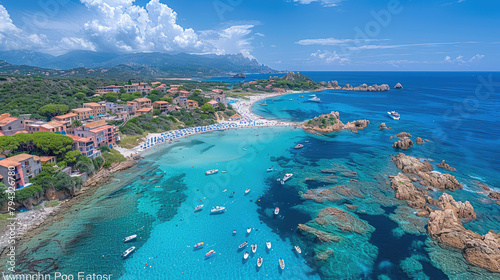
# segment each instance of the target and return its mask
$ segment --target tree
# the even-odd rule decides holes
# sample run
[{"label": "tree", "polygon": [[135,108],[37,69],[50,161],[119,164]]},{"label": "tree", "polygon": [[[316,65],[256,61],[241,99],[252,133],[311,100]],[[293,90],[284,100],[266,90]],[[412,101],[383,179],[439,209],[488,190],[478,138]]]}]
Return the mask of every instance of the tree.
[{"label": "tree", "polygon": [[125,94],[126,92],[124,88],[122,88],[124,87],[120,88],[119,92],[122,94]]},{"label": "tree", "polygon": [[128,85],[132,85],[132,82],[130,78],[128,81]]},{"label": "tree", "polygon": [[211,113],[215,112],[215,109],[211,106],[213,105],[208,104],[204,104],[204,105],[200,107],[200,110],[206,112]]},{"label": "tree", "polygon": [[74,120],[73,122],[72,120],[71,127],[74,128],[84,125],[81,123],[83,122],[77,121],[79,120]]},{"label": "tree", "polygon": [[161,110],[158,109],[154,109],[153,111],[153,115],[157,116],[161,115]]},{"label": "tree", "polygon": [[142,98],[143,97],[141,93],[139,92],[133,92],[132,95],[134,99],[138,98]]},{"label": "tree", "polygon": [[79,156],[81,156],[81,152],[77,150],[73,151],[71,151],[67,152],[64,158],[64,159],[68,165],[72,165],[76,163]]},{"label": "tree", "polygon": [[224,103],[220,102],[219,101],[218,106],[219,110],[221,111],[225,111],[226,109],[226,105]]},{"label": "tree", "polygon": [[109,92],[104,95],[104,99],[109,102],[116,102],[118,99],[118,93],[114,92]]},{"label": "tree", "polygon": [[120,99],[123,101],[130,101],[134,100],[134,98],[132,94],[126,93],[122,93]]},{"label": "tree", "polygon": [[82,100],[86,98],[86,94],[82,92],[79,92],[75,94],[74,97],[78,100]]},{"label": "tree", "polygon": [[165,101],[171,103],[172,103],[173,99],[172,101],[172,98],[167,97],[163,97],[159,99],[162,101]]},{"label": "tree", "polygon": [[47,119],[51,119],[56,116],[67,113],[69,110],[69,106],[64,104],[48,104],[38,109],[38,113],[43,116],[47,117]]}]

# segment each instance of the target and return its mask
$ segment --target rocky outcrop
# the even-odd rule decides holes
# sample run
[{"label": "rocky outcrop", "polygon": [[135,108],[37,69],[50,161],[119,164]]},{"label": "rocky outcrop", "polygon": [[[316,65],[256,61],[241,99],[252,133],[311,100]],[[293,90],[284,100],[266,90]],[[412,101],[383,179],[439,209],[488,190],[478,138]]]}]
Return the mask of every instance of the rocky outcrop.
[{"label": "rocky outcrop", "polygon": [[379,129],[381,130],[385,129],[389,130],[393,128],[391,127],[387,127],[386,122],[385,124],[384,122],[380,124]]},{"label": "rocky outcrop", "polygon": [[235,75],[234,74],[233,78],[237,78],[244,79],[246,78],[246,75],[243,73],[239,73]]},{"label": "rocky outcrop", "polygon": [[414,146],[413,141],[409,138],[403,138],[405,139],[401,139],[393,143],[392,147],[399,149],[407,150],[409,148]]},{"label": "rocky outcrop", "polygon": [[431,164],[426,160],[421,160],[417,158],[405,155],[404,153],[399,153],[398,155],[394,156],[392,156],[392,161],[394,162],[398,169],[405,173],[409,173],[416,174],[420,172],[428,172],[433,170],[433,168]]},{"label": "rocky outcrop", "polygon": [[354,190],[350,189],[343,185],[342,186],[338,186],[331,188],[332,192],[335,192],[345,197],[352,197],[365,198],[361,193],[356,190]]},{"label": "rocky outcrop", "polygon": [[320,241],[325,242],[337,242],[341,240],[341,237],[333,235],[324,231],[319,230],[304,224],[299,224],[298,227],[301,231],[311,234],[317,237]]},{"label": "rocky outcrop", "polygon": [[442,210],[449,209],[453,210],[457,214],[458,218],[463,219],[467,221],[471,221],[476,219],[477,217],[473,207],[467,200],[464,204],[462,201],[456,202],[452,196],[446,193],[443,193],[435,204],[437,206]]},{"label": "rocky outcrop", "polygon": [[441,173],[434,171],[430,172],[418,172],[417,174],[420,178],[419,182],[423,185],[436,188],[440,190],[447,190],[454,191],[458,189],[463,189],[463,185],[452,175],[447,173]]},{"label": "rocky outcrop", "polygon": [[369,87],[366,83],[355,87],[353,87],[348,84],[345,85],[343,89],[345,90],[358,91],[368,91],[372,92],[379,91],[388,91],[390,90],[390,86],[386,84],[379,85],[375,84],[370,86]]},{"label": "rocky outcrop", "polygon": [[419,145],[423,145],[425,142],[424,141],[421,137],[417,137],[416,139],[416,143]]},{"label": "rocky outcrop", "polygon": [[319,116],[304,123],[303,122],[302,128],[308,132],[329,133],[344,130],[350,130],[356,132],[365,128],[370,124],[370,120],[358,120],[344,124],[342,122],[339,117],[339,112],[333,111],[329,114],[324,114]]},{"label": "rocky outcrop", "polygon": [[441,244],[456,248],[461,249],[464,257],[469,263],[483,268],[493,272],[500,272],[500,233],[496,233],[492,231],[488,232],[486,235],[482,236],[470,230],[465,229],[457,214],[451,209],[434,211],[430,214],[428,226],[428,233],[430,237],[436,240]]},{"label": "rocky outcrop", "polygon": [[346,90],[353,90],[353,86],[349,84],[347,84],[341,89]]},{"label": "rocky outcrop", "polygon": [[348,232],[353,232],[357,233],[362,234],[372,231],[373,229],[369,224],[364,221],[359,219],[353,215],[337,208],[331,207],[327,207],[319,212],[318,216],[315,220],[318,224],[327,226],[334,226],[340,230]]},{"label": "rocky outcrop", "polygon": [[334,80],[335,81],[331,81],[327,83],[327,87],[329,88],[336,89],[341,89],[341,88],[338,83],[338,81]]},{"label": "rocky outcrop", "polygon": [[486,269],[490,271],[500,273],[500,233],[496,233],[490,230],[483,238],[479,239],[474,239],[467,242],[464,251],[463,249],[463,254],[465,258],[468,262],[472,264]]},{"label": "rocky outcrop", "polygon": [[342,200],[342,196],[341,198],[338,194],[333,193],[331,190],[327,189],[317,189],[315,190],[309,190],[304,194],[302,196],[303,199],[309,200],[313,200],[318,203],[323,203],[325,200],[330,201],[337,201]]},{"label": "rocky outcrop", "polygon": [[499,192],[495,192],[493,191],[489,193],[488,196],[489,198],[497,200],[500,200],[500,194]]},{"label": "rocky outcrop", "polygon": [[397,134],[396,133],[396,137],[400,138],[401,139],[410,138],[413,136],[409,133],[405,132],[401,132]]},{"label": "rocky outcrop", "polygon": [[391,183],[391,188],[396,191],[395,197],[401,200],[405,200],[410,207],[418,209],[422,209],[426,207],[425,191],[414,186],[410,179],[405,175],[400,173],[396,176],[389,176]]},{"label": "rocky outcrop", "polygon": [[403,87],[401,83],[397,83],[394,87],[396,89],[403,89]]},{"label": "rocky outcrop", "polygon": [[421,160],[417,158],[405,155],[402,152],[397,155],[392,157],[392,160],[396,165],[399,169],[405,173],[409,173],[417,175],[420,177],[419,181],[422,185],[436,188],[440,190],[448,190],[452,191],[463,188],[463,186],[453,175],[446,173],[441,173],[434,171],[432,165],[426,160]]},{"label": "rocky outcrop", "polygon": [[443,161],[435,166],[445,169],[449,171],[455,171],[457,170],[446,163],[445,164],[445,160],[441,160]]}]

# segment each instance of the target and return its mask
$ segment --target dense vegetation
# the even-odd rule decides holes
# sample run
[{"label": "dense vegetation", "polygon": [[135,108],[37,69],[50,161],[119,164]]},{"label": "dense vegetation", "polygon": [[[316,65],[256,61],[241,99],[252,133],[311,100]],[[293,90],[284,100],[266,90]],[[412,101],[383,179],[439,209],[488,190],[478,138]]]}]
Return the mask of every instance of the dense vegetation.
[{"label": "dense vegetation", "polygon": [[27,153],[35,155],[41,155],[45,156],[50,155],[54,155],[61,157],[71,150],[73,141],[70,137],[56,133],[42,132],[37,132],[32,134],[22,133],[9,136],[4,136],[0,137],[0,153],[8,154],[11,153],[15,154],[20,153]]}]

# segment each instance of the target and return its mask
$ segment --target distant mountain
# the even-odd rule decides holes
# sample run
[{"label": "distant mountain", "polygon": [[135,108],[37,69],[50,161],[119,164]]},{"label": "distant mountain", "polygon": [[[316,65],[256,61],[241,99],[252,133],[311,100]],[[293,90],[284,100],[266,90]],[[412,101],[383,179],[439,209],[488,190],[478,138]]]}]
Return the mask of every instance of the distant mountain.
[{"label": "distant mountain", "polygon": [[[240,54],[232,55],[196,55],[183,53],[177,54],[155,53],[133,53],[127,54],[105,53],[86,51],[73,51],[60,56],[54,56],[37,52],[29,51],[4,51],[0,53],[0,59],[4,60],[13,65],[23,65],[51,69],[74,70],[78,68],[85,68],[98,70],[102,73],[117,75],[120,70],[129,71],[140,71],[141,75],[145,75],[153,77],[201,77],[221,75],[226,75],[236,73],[276,73],[277,71],[259,63],[255,60],[249,59]],[[79,69],[78,73],[83,72]]]}]

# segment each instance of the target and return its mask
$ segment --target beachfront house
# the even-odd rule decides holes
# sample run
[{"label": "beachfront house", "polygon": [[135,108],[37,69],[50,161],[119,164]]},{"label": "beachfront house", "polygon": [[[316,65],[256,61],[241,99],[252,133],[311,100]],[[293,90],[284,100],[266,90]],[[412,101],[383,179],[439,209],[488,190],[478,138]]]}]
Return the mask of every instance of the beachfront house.
[{"label": "beachfront house", "polygon": [[43,132],[62,133],[66,133],[67,129],[67,127],[66,123],[62,122],[55,121],[55,120],[48,122],[39,121],[27,120],[25,123],[25,129],[28,133]]},{"label": "beachfront house", "polygon": [[[18,155],[7,158],[0,161],[0,179],[6,186],[10,186],[9,181],[9,176],[13,176],[12,180],[14,181],[14,189],[19,189],[31,185],[29,183],[29,179],[34,177],[41,173],[42,169],[41,164],[40,157],[24,153]],[[14,175],[9,175],[9,168],[14,170]]]},{"label": "beachfront house", "polygon": [[76,128],[75,129],[75,135],[80,137],[87,138],[91,138],[94,142],[95,147],[107,146],[111,146],[119,140],[118,135],[118,131],[115,126],[110,125],[109,126],[105,120],[101,120],[95,122],[89,123]]},{"label": "beachfront house", "polygon": [[77,115],[78,122],[79,121],[84,121],[94,117],[93,114],[93,110],[90,108],[75,108],[77,109],[72,109],[71,112]]},{"label": "beachfront house", "polygon": [[83,103],[83,108],[88,108],[92,109],[92,114],[94,118],[106,116],[106,105],[101,104],[93,102],[89,102],[91,103]]},{"label": "beachfront house", "polygon": [[153,107],[153,109],[158,110],[160,110],[161,113],[168,111],[168,108],[169,102],[165,101],[156,101],[152,103]]},{"label": "beachfront house", "polygon": [[198,102],[194,100],[189,100],[188,98],[187,103],[187,108],[190,109],[194,109],[199,107],[199,106]]},{"label": "beachfront house", "polygon": [[91,158],[95,158],[99,156],[100,156],[100,151],[96,149],[96,147],[93,138],[89,137],[81,137],[74,135],[67,135],[73,139],[73,143],[72,150],[76,150],[81,152],[83,156],[85,156]]}]

